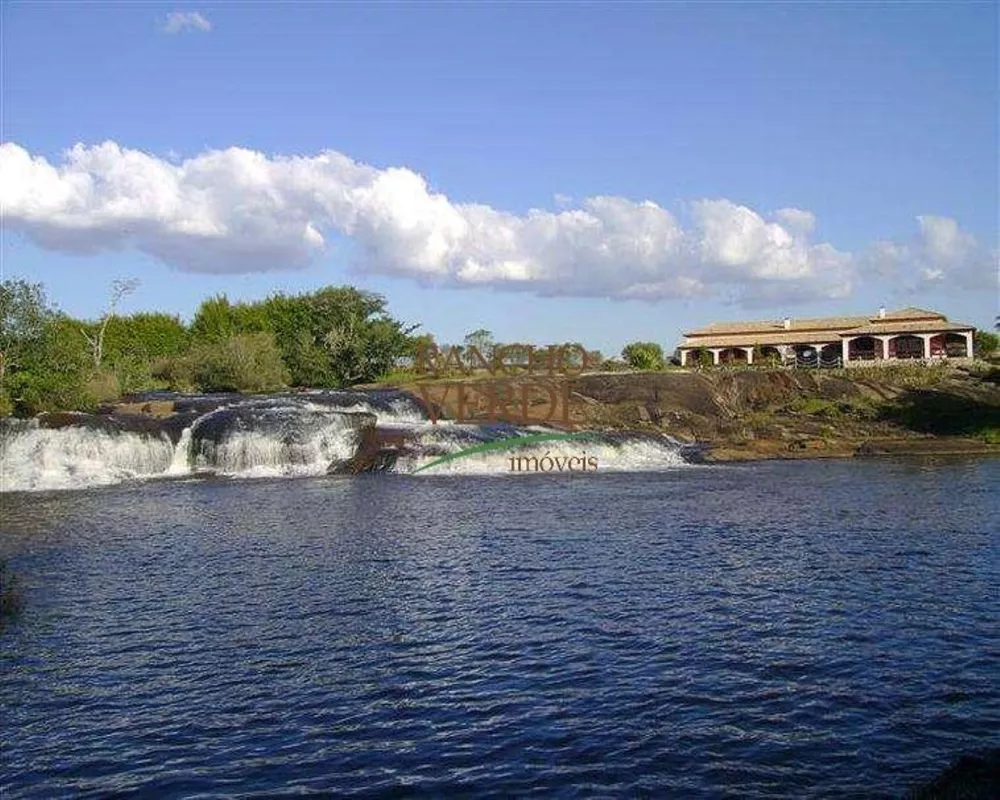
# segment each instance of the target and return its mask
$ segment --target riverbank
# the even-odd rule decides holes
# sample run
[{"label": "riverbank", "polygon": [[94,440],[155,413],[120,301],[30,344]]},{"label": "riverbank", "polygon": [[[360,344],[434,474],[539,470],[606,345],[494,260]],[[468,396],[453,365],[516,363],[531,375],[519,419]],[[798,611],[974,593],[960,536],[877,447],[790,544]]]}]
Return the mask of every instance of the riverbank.
[{"label": "riverbank", "polygon": [[[567,378],[568,411],[557,422],[583,428],[668,434],[679,441],[703,446],[703,460],[714,462],[761,460],[893,456],[1000,455],[1000,367],[985,365],[954,367],[941,365],[878,368],[843,371],[789,370],[672,370],[660,372],[594,373]],[[464,408],[458,408],[458,390],[446,391],[454,382],[430,379],[392,384],[416,397],[434,396],[444,419],[487,420],[490,409],[475,399],[489,396],[493,378],[467,377]],[[551,404],[542,397],[528,406],[526,421],[530,424],[554,424]]]},{"label": "riverbank", "polygon": [[[652,471],[688,462],[724,462],[912,456],[938,458],[974,455],[1000,456],[1000,369],[912,368],[838,372],[796,370],[686,371],[591,373],[556,380],[553,394],[529,376],[501,382],[488,376],[469,376],[462,381],[428,380],[339,391],[292,391],[268,395],[155,393],[133,396],[90,413],[50,413],[28,420],[1,420],[3,491],[38,490],[114,484],[125,480],[207,474],[240,477],[407,472],[440,456],[529,433],[538,426],[595,432],[586,452],[599,460],[601,471]],[[452,466],[459,471],[505,472],[506,460],[483,457]],[[525,402],[512,404],[519,417],[497,426],[495,399],[519,393]],[[565,442],[527,453],[541,460],[551,455],[555,464],[581,455]],[[472,425],[435,425],[434,421],[469,421]]]}]

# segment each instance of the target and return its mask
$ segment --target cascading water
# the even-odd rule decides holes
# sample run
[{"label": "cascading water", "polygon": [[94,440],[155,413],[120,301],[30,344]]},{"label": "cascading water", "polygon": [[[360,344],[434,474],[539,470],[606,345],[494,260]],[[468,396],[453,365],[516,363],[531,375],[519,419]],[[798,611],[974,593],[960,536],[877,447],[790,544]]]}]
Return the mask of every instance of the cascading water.
[{"label": "cascading water", "polygon": [[126,480],[162,474],[169,466],[174,454],[174,446],[168,436],[125,432],[111,432],[79,426],[51,429],[40,428],[36,420],[28,420],[21,424],[5,426],[0,436],[0,491],[22,491],[81,488],[115,484]]},{"label": "cascading water", "polygon": [[[414,433],[419,446],[396,467],[398,472],[415,472],[420,475],[508,474],[576,472],[604,472],[657,471],[685,466],[689,463],[684,455],[685,447],[668,436],[606,433],[593,432],[581,438],[533,441],[532,436],[554,434],[552,430],[535,426],[524,428],[500,425],[490,426],[439,424],[425,424]],[[478,446],[502,442],[512,445],[459,455]],[[459,456],[447,461],[439,462],[442,456]],[[525,439],[524,444],[517,444],[517,439]]]},{"label": "cascading water", "polygon": [[243,403],[218,409],[198,419],[191,429],[189,461],[193,470],[243,477],[290,475],[323,475],[332,465],[351,458],[357,446],[359,432],[363,427],[375,425],[375,415],[355,410],[344,412],[310,402],[294,402],[284,399],[268,399]]},{"label": "cascading water", "polygon": [[317,391],[249,398],[237,396],[171,396],[175,413],[162,421],[146,416],[59,415],[50,420],[0,420],[0,492],[85,488],[160,477],[211,475],[245,478],[385,471],[422,476],[543,472],[649,471],[680,467],[687,463],[683,446],[665,436],[604,433],[593,433],[585,439],[530,441],[509,448],[504,445],[433,464],[442,456],[457,455],[468,448],[554,432],[546,428],[430,422],[415,398],[397,391]]}]

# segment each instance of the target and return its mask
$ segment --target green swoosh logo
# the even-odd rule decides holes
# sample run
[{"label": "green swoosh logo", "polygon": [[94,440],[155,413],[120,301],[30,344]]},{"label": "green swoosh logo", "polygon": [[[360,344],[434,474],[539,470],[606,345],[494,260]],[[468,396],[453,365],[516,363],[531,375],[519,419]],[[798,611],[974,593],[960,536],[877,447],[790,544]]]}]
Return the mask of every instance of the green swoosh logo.
[{"label": "green swoosh logo", "polygon": [[415,474],[444,463],[457,459],[483,452],[508,449],[523,445],[546,441],[560,441],[593,438],[598,435],[593,432],[580,432],[564,434],[538,434],[510,437],[500,440],[476,445],[454,453],[440,457],[414,470],[409,474]]}]

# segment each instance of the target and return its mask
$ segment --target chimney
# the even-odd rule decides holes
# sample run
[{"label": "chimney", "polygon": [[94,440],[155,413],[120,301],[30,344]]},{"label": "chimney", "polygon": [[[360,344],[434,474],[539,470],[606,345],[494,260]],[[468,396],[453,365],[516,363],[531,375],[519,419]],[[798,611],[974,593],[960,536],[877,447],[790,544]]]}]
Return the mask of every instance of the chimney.
[{"label": "chimney", "polygon": [[878,311],[878,318],[880,319],[884,319],[886,315],[886,308],[883,306],[881,306]]},{"label": "chimney", "polygon": [[789,317],[785,317],[783,321],[783,326],[785,330],[790,330],[791,324],[791,320]]}]

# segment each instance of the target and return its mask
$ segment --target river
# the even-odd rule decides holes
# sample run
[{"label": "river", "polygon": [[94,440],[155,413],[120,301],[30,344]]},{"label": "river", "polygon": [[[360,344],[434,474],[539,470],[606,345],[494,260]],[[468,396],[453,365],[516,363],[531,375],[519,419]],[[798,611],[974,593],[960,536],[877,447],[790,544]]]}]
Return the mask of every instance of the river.
[{"label": "river", "polygon": [[15,492],[1,496],[0,554],[18,577],[24,610],[0,630],[0,795],[20,797],[357,795],[795,797],[899,796],[964,753],[999,743],[1000,460],[787,462],[716,466],[675,463],[660,471],[555,474],[396,474],[244,480],[189,476],[76,491]]}]

